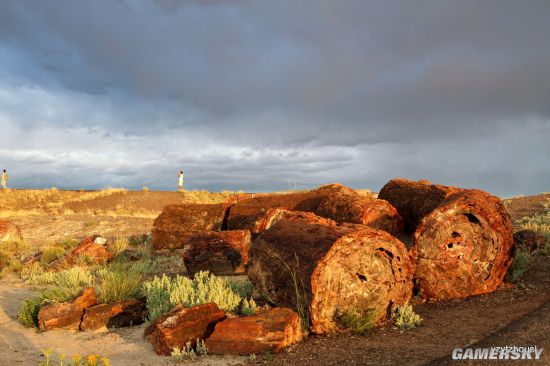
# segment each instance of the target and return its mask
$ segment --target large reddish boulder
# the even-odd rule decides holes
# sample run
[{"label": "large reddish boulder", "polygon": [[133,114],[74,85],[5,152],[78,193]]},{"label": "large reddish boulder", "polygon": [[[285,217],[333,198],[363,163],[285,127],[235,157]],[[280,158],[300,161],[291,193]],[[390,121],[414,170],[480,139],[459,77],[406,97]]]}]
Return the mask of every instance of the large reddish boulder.
[{"label": "large reddish boulder", "polygon": [[80,328],[86,331],[102,329],[116,328],[142,324],[144,321],[146,314],[146,310],[145,301],[142,299],[131,299],[108,304],[102,304],[90,307],[86,309]]},{"label": "large reddish boulder", "polygon": [[15,242],[20,242],[23,240],[20,228],[15,224],[12,221],[4,219],[0,219],[0,243]]},{"label": "large reddish boulder", "polygon": [[97,300],[95,290],[92,288],[88,288],[83,291],[81,295],[71,302],[57,303],[45,306],[40,309],[38,316],[39,330],[44,331],[59,329],[72,330],[79,330],[83,315],[86,309],[96,304]]},{"label": "large reddish boulder", "polygon": [[290,309],[286,308],[275,308],[258,313],[252,316],[233,318],[229,318],[216,324],[215,329],[211,336],[206,341],[206,345],[210,354],[233,354],[240,355],[259,354],[267,352],[278,352],[290,345],[299,342],[303,337],[300,319],[297,313]]},{"label": "large reddish boulder", "polygon": [[539,248],[543,248],[546,244],[546,240],[545,236],[540,233],[530,230],[522,230],[515,233],[513,237],[514,241],[515,248],[516,248],[532,253],[539,249]]},{"label": "large reddish boulder", "polygon": [[225,313],[214,303],[208,303],[192,307],[187,308],[180,305],[176,306],[173,310],[164,315],[157,318],[146,328],[144,335],[149,341],[158,355],[170,355],[174,348],[183,349],[188,341],[195,345],[198,338],[201,340],[207,338],[212,332],[216,323],[226,318]]},{"label": "large reddish boulder", "polygon": [[179,248],[183,248],[190,235],[201,233],[207,231],[221,231],[229,204],[175,204],[166,206],[161,213],[155,220],[153,225],[152,234],[153,244],[156,249]]},{"label": "large reddish boulder", "polygon": [[100,264],[104,264],[110,260],[113,257],[113,253],[109,251],[106,245],[107,241],[106,239],[99,236],[86,237],[76,248],[75,248],[65,257],[64,262],[70,265],[73,264],[78,257],[83,256],[87,257],[87,259],[95,263]]},{"label": "large reddish boulder", "polygon": [[194,275],[197,271],[206,270],[217,275],[224,275],[243,274],[245,271],[245,267],[248,262],[248,253],[251,241],[251,233],[247,230],[234,230],[230,231],[215,232],[211,231],[191,236],[186,242],[184,255],[185,265],[189,274]]}]

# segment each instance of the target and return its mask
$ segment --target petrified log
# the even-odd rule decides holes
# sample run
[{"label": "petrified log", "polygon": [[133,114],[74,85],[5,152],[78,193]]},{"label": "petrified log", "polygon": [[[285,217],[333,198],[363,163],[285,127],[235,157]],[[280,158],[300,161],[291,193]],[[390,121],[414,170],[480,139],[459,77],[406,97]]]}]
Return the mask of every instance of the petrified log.
[{"label": "petrified log", "polygon": [[423,217],[432,211],[437,207],[448,197],[452,194],[463,190],[459,188],[432,184],[426,180],[414,181],[398,178],[389,181],[380,191],[378,195],[378,199],[386,200],[393,206],[394,206],[405,221],[405,228],[410,232],[414,231]]},{"label": "petrified log", "polygon": [[334,221],[310,213],[279,210],[269,228],[256,239],[251,248],[248,275],[262,293],[276,305],[293,308],[301,315],[309,313],[312,329],[316,334],[339,330],[338,316],[350,312],[355,314],[372,316],[373,322],[381,321],[387,314],[389,307],[393,304],[403,304],[412,297],[412,268],[406,248],[402,243],[386,232],[358,224],[339,224]]},{"label": "petrified log", "polygon": [[198,338],[200,340],[207,338],[212,332],[216,323],[222,320],[226,317],[225,313],[214,303],[208,303],[192,307],[186,308],[181,305],[176,306],[173,310],[155,319],[145,330],[144,335],[149,341],[158,355],[170,355],[173,348],[184,349],[187,342],[191,342],[194,347]]},{"label": "petrified log", "polygon": [[103,264],[109,261],[113,256],[106,246],[107,241],[106,239],[96,235],[91,237],[86,238],[63,259],[62,259],[57,263],[52,264],[52,267],[56,267],[64,263],[71,264],[80,256],[86,256],[90,260],[97,264]]},{"label": "petrified log", "polygon": [[332,190],[321,202],[315,211],[317,215],[334,220],[340,223],[344,222],[362,224],[392,233],[400,232],[403,228],[403,220],[396,209],[387,201],[373,198],[369,196],[361,196],[354,190],[345,186],[335,187],[333,186]]},{"label": "petrified log", "polygon": [[227,223],[228,229],[248,229],[254,234],[259,234],[264,229],[263,225],[266,212],[272,208],[278,208],[315,213],[320,216],[340,222],[363,224],[391,232],[399,231],[402,227],[402,220],[396,209],[387,202],[358,194],[355,190],[340,184],[330,184],[311,191],[283,194],[276,194],[259,196],[237,202],[230,208]]},{"label": "petrified log", "polygon": [[4,219],[0,219],[0,243],[15,242],[22,242],[22,236],[20,228],[15,224],[12,221]]},{"label": "petrified log", "polygon": [[95,290],[92,288],[88,288],[83,291],[81,295],[71,302],[57,303],[48,305],[43,307],[39,310],[38,319],[39,328],[41,331],[45,331],[57,329],[74,330],[79,330],[83,315],[86,309],[96,304],[97,303]]},{"label": "petrified log", "polygon": [[291,210],[308,211],[308,212],[315,211],[323,197],[315,195],[311,192],[297,192],[299,193],[273,194],[257,196],[237,202],[230,208],[227,223],[227,229],[232,230],[250,230],[253,234],[257,234],[261,232],[262,228],[259,223],[263,218],[268,209],[275,208],[282,208]]},{"label": "petrified log", "polygon": [[87,308],[84,314],[80,328],[86,331],[123,327],[142,324],[144,321],[146,314],[146,308],[144,299],[131,299],[108,304],[101,304]]},{"label": "petrified log", "polygon": [[217,275],[228,275],[241,274],[245,273],[245,267],[248,262],[248,253],[251,242],[251,236],[249,230],[233,230],[229,231],[215,232],[211,231],[193,235],[186,241],[184,248],[184,259],[188,274],[193,275],[199,271],[206,270]]},{"label": "petrified log", "polygon": [[229,318],[217,323],[213,333],[206,341],[206,345],[210,354],[233,354],[238,355],[261,354],[268,352],[279,352],[284,348],[292,344],[299,342],[303,337],[300,318],[297,313],[288,308],[272,308],[252,316]]},{"label": "petrified log", "polygon": [[153,225],[152,234],[153,243],[156,249],[177,248],[183,248],[184,242],[190,235],[206,231],[218,231],[222,229],[228,206],[227,204],[176,204],[166,206],[161,213],[155,220]]}]

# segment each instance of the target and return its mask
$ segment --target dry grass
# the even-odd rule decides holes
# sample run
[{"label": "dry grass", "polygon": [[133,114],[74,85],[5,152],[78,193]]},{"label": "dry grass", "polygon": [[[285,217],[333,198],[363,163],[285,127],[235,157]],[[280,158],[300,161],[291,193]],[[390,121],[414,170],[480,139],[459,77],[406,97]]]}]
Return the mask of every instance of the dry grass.
[{"label": "dry grass", "polygon": [[123,188],[112,188],[96,191],[66,191],[53,188],[45,190],[16,190],[12,189],[0,192],[0,217],[6,217],[24,215],[35,215],[44,213],[67,214],[75,213],[71,210],[64,207],[67,203],[84,202],[118,193],[124,193],[128,191]]},{"label": "dry grass", "polygon": [[245,192],[240,191],[238,192],[229,191],[215,192],[211,192],[204,190],[198,190],[194,191],[186,191],[182,193],[182,203],[221,203],[225,202],[232,197]]}]

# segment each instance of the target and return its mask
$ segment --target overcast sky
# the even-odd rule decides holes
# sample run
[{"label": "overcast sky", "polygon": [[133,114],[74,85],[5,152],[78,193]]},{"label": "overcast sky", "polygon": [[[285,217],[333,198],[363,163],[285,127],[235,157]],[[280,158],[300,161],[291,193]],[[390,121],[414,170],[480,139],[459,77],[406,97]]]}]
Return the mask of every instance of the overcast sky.
[{"label": "overcast sky", "polygon": [[294,1],[64,0],[1,0],[0,5],[0,168],[8,169],[11,187],[95,189],[109,187],[176,189],[179,169],[185,172],[187,189],[264,191],[286,189],[290,183],[300,188],[335,182],[376,191],[391,178],[427,179],[437,183],[480,188],[504,196],[550,191],[550,2],[542,0],[448,1]]}]

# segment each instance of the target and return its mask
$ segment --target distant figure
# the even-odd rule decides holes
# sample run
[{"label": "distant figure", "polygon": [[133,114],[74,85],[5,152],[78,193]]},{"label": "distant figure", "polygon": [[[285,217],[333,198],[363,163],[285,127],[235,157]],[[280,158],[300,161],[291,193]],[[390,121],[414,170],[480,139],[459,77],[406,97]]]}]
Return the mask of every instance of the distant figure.
[{"label": "distant figure", "polygon": [[184,175],[182,170],[181,172],[180,170],[178,183],[179,191],[182,192],[183,192],[183,179]]},{"label": "distant figure", "polygon": [[7,173],[5,169],[3,169],[1,180],[1,182],[3,189],[7,189],[7,185],[8,177]]}]

